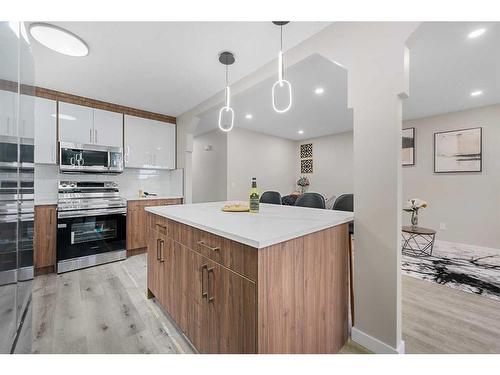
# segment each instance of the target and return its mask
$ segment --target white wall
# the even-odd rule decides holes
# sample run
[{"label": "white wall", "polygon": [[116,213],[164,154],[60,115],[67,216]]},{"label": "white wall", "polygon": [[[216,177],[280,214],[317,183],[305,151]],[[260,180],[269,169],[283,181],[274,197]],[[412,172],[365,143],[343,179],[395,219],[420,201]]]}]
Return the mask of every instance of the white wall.
[{"label": "white wall", "polygon": [[[429,207],[421,211],[419,224],[438,230],[437,239],[500,249],[500,233],[499,229],[500,217],[500,105],[486,107],[419,119],[405,122],[403,127],[415,127],[416,135],[415,166],[403,167],[403,201],[416,197],[428,201]],[[442,131],[462,129],[473,127],[483,127],[483,171],[479,173],[466,173],[438,174],[434,173],[433,158],[433,133]],[[403,223],[409,223],[409,217],[407,213],[403,217]],[[445,223],[447,230],[440,230],[440,223]]]},{"label": "white wall", "polygon": [[194,137],[193,143],[192,164],[193,182],[192,199],[193,203],[204,202],[223,201],[227,199],[227,133],[223,133],[219,129]]},{"label": "white wall", "polygon": [[295,190],[296,172],[295,164],[297,151],[295,142],[293,141],[235,127],[228,135],[228,162],[227,199],[232,200],[247,200],[251,184],[251,178],[256,176],[259,190],[263,192],[267,190],[279,191],[282,195],[286,195]]},{"label": "white wall", "polygon": [[300,145],[306,143],[313,143],[313,174],[306,174],[310,181],[309,191],[319,192],[327,199],[334,195],[338,197],[341,194],[353,192],[353,131],[349,132],[337,134],[305,140],[297,142],[296,159],[296,174],[300,177]]},{"label": "white wall", "polygon": [[[401,192],[401,162],[402,112],[401,99],[409,95],[408,51],[405,45],[408,39],[418,26],[418,22],[336,22],[297,46],[285,52],[287,64],[293,65],[314,53],[318,53],[344,66],[348,72],[348,107],[354,110],[354,158],[353,179],[354,183],[356,243],[354,270],[355,305],[356,321],[352,332],[353,340],[374,351],[391,353],[404,351],[401,330]],[[185,169],[185,195],[188,202],[192,191],[191,154],[186,147],[186,140],[194,131],[199,121],[198,115],[223,104],[224,96],[222,91],[177,118],[178,132],[178,166]],[[232,94],[236,95],[276,73],[276,61],[273,61],[232,85]]]}]

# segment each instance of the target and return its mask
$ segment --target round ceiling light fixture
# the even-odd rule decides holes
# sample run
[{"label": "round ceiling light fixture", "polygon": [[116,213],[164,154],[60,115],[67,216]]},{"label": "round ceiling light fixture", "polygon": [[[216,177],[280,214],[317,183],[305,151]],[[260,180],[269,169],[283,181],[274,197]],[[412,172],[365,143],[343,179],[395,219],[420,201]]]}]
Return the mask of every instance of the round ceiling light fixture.
[{"label": "round ceiling light fixture", "polygon": [[57,26],[45,23],[31,23],[29,29],[29,33],[33,38],[46,47],[64,55],[76,57],[82,57],[88,55],[89,49],[86,43],[78,36],[64,29]]}]

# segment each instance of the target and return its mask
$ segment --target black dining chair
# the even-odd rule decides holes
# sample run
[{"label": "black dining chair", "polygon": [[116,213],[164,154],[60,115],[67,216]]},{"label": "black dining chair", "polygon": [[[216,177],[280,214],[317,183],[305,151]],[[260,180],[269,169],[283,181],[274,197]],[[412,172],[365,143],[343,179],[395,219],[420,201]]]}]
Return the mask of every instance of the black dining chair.
[{"label": "black dining chair", "polygon": [[261,195],[260,199],[260,203],[263,203],[281,205],[282,201],[280,193],[276,191],[266,191]]},{"label": "black dining chair", "polygon": [[295,203],[295,206],[325,209],[325,201],[324,197],[320,194],[318,193],[314,193],[310,192],[312,193],[305,193],[298,198]]},{"label": "black dining chair", "polygon": [[[350,291],[351,311],[351,315],[352,325],[354,325],[354,301],[353,278],[353,252],[352,245],[354,230],[354,223],[350,221],[349,226],[349,263]],[[345,194],[341,195],[335,200],[332,210],[346,211],[350,212],[354,212],[353,193],[349,194]]]}]

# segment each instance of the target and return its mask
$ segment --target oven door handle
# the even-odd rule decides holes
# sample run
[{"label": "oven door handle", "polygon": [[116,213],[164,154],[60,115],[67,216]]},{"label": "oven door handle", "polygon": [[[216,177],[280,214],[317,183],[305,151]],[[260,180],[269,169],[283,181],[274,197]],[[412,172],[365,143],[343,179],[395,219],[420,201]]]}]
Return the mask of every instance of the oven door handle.
[{"label": "oven door handle", "polygon": [[117,209],[112,209],[92,210],[88,210],[66,211],[58,211],[58,218],[72,218],[90,216],[114,215],[121,215],[126,216],[126,208],[119,208]]}]

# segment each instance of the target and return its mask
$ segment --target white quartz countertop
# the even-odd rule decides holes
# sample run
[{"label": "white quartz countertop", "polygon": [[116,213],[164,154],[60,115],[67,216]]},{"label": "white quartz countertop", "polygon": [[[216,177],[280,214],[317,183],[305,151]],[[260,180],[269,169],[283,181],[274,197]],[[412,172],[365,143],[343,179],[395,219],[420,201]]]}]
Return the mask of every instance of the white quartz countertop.
[{"label": "white quartz countertop", "polygon": [[150,196],[142,198],[136,197],[129,197],[131,196],[126,197],[127,201],[152,200],[156,200],[175,199],[181,199],[184,197],[181,195],[174,195],[170,196],[166,195],[159,195],[157,196]]},{"label": "white quartz countertop", "polygon": [[146,211],[156,214],[181,223],[242,243],[257,248],[262,248],[342,224],[354,220],[354,214],[350,212],[322,209],[318,209],[290,206],[285,206],[266,204],[260,204],[260,213],[238,212],[224,212],[220,210],[225,204],[235,202],[213,202],[195,204],[145,207]]}]

